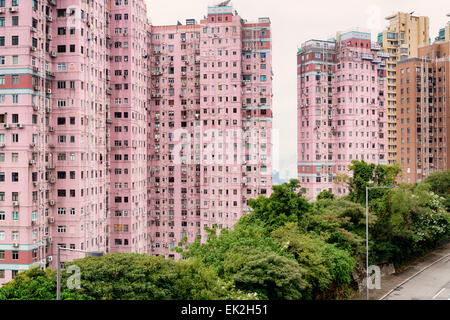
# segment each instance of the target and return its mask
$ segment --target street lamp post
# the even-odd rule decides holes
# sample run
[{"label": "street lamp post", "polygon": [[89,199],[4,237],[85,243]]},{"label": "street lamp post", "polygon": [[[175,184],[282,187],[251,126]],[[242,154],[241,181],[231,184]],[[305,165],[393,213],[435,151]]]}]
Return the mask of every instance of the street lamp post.
[{"label": "street lamp post", "polygon": [[61,273],[60,252],[61,250],[65,251],[69,251],[76,252],[84,253],[91,257],[99,257],[103,256],[103,252],[92,252],[80,250],[73,249],[69,249],[59,246],[57,246],[57,300],[61,300]]},{"label": "street lamp post", "polygon": [[369,221],[368,216],[369,212],[368,208],[369,192],[370,189],[392,189],[395,187],[393,186],[389,186],[387,187],[366,187],[366,300],[369,300]]}]

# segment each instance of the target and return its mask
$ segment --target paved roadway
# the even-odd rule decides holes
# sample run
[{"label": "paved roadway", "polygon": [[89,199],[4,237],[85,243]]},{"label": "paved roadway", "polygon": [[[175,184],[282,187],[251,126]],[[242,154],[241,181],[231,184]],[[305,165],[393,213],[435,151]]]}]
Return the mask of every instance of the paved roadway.
[{"label": "paved roadway", "polygon": [[391,294],[384,298],[384,300],[450,300],[450,256],[448,256],[442,260],[411,279],[393,291]]}]

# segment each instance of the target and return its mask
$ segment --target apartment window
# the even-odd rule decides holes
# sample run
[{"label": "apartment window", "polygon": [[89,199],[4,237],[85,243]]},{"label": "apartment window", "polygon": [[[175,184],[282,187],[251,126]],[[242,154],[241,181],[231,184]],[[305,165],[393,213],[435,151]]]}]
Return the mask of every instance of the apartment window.
[{"label": "apartment window", "polygon": [[[0,260],[4,260],[5,258],[5,252],[4,250],[0,250]],[[3,276],[4,278],[4,274],[3,272]],[[0,270],[3,271],[4,273],[4,270]],[[0,277],[1,279],[1,274]]]},{"label": "apartment window", "polygon": [[17,75],[12,75],[12,84],[15,85],[13,84],[18,84],[19,82],[19,76]]},{"label": "apartment window", "polygon": [[11,44],[14,46],[19,45],[19,36],[12,36],[11,39]]},{"label": "apartment window", "polygon": [[5,213],[6,212],[0,211],[0,221],[5,221],[6,218],[5,214]]},{"label": "apartment window", "polygon": [[57,228],[57,232],[60,233],[65,233],[66,231],[66,226],[58,226]]},{"label": "apartment window", "polygon": [[18,182],[19,180],[19,173],[17,172],[13,172],[11,173],[12,181],[13,182]]},{"label": "apartment window", "polygon": [[5,46],[5,37],[4,36],[0,36],[0,46]]},{"label": "apartment window", "polygon": [[18,94],[13,94],[12,97],[12,103],[14,104],[18,104],[18,96],[19,98]]},{"label": "apartment window", "polygon": [[12,214],[12,220],[14,221],[18,221],[19,219],[19,212],[15,211],[13,211]]},{"label": "apartment window", "polygon": [[[18,260],[19,258],[19,251],[12,251],[12,260]],[[16,271],[18,270],[14,270],[12,271]]]},{"label": "apartment window", "polygon": [[66,45],[58,45],[57,48],[57,52],[60,53],[65,53],[66,51]]},{"label": "apartment window", "polygon": [[12,19],[12,26],[16,26],[20,25],[18,23],[19,19],[18,18],[20,17],[16,16],[13,16]]},{"label": "apartment window", "polygon": [[4,27],[5,25],[5,18],[4,17],[0,17],[0,27]]},{"label": "apartment window", "polygon": [[[5,56],[0,56],[0,65],[4,65],[5,63]],[[2,46],[1,41],[1,36],[0,39],[0,46]]]},{"label": "apartment window", "polygon": [[14,143],[18,143],[19,141],[19,135],[17,134],[12,134],[12,142]]}]

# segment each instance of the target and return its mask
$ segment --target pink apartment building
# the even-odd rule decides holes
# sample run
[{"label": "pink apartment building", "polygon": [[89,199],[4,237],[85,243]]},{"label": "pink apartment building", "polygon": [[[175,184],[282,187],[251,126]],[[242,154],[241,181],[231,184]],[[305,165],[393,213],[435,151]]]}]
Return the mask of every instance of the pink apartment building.
[{"label": "pink apartment building", "polygon": [[208,16],[199,23],[192,19],[186,20],[186,25],[151,27],[152,62],[151,103],[149,114],[149,200],[149,253],[177,257],[170,249],[185,239],[189,243],[199,239],[206,240],[205,227],[230,228],[248,210],[247,199],[270,194],[272,181],[271,154],[272,91],[271,44],[270,22],[269,18],[261,18],[255,23],[247,23],[229,6],[208,7]]},{"label": "pink apartment building", "polygon": [[[271,193],[272,174],[271,159],[272,81],[270,19],[261,17],[256,23],[247,23],[229,6],[210,7],[206,18],[199,23],[188,19],[186,25],[155,27],[148,25],[144,0],[29,0],[0,0],[0,284],[11,280],[17,272],[33,266],[55,267],[57,245],[79,250],[113,252],[135,252],[177,257],[171,249],[184,239],[191,242],[199,238],[205,240],[204,227],[230,228],[248,210],[247,199]],[[84,254],[62,251],[62,261],[69,261]]]},{"label": "pink apartment building", "polygon": [[371,42],[371,33],[352,31],[345,33],[338,33],[336,38],[329,41],[311,40],[303,44],[297,55],[298,71],[298,176],[302,187],[306,188],[308,197],[314,199],[321,191],[328,190],[338,196],[342,196],[348,193],[345,185],[336,181],[339,174],[349,174],[348,167],[352,160],[363,160],[369,163],[386,164],[386,117],[384,100],[387,54],[381,51],[379,44]]}]

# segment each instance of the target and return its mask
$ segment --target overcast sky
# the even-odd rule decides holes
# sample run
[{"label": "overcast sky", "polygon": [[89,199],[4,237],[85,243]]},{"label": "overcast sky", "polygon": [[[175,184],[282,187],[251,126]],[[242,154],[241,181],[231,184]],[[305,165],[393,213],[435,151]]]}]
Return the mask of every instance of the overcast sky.
[{"label": "overcast sky", "polygon": [[[387,25],[384,17],[399,11],[406,12],[415,11],[414,15],[425,15],[430,17],[430,36],[432,40],[437,36],[439,28],[443,27],[449,19],[445,14],[450,13],[450,2],[446,0],[375,0],[371,1],[355,0],[321,0],[315,1],[293,0],[232,0],[231,4],[241,17],[250,21],[255,20],[259,17],[270,17],[272,22],[273,66],[274,77],[273,86],[274,97],[273,102],[274,119],[273,126],[275,130],[279,130],[278,141],[272,141],[279,152],[279,162],[275,161],[274,171],[278,171],[282,179],[296,178],[297,148],[296,140],[297,136],[296,81],[296,56],[297,48],[304,42],[310,39],[327,39],[334,36],[337,31],[343,31],[356,28],[365,29],[372,32],[372,39],[376,39],[376,35]],[[149,17],[153,25],[174,25],[178,20],[184,24],[186,19],[192,18],[198,21],[207,13],[207,7],[222,1],[200,0],[146,0]]]}]

